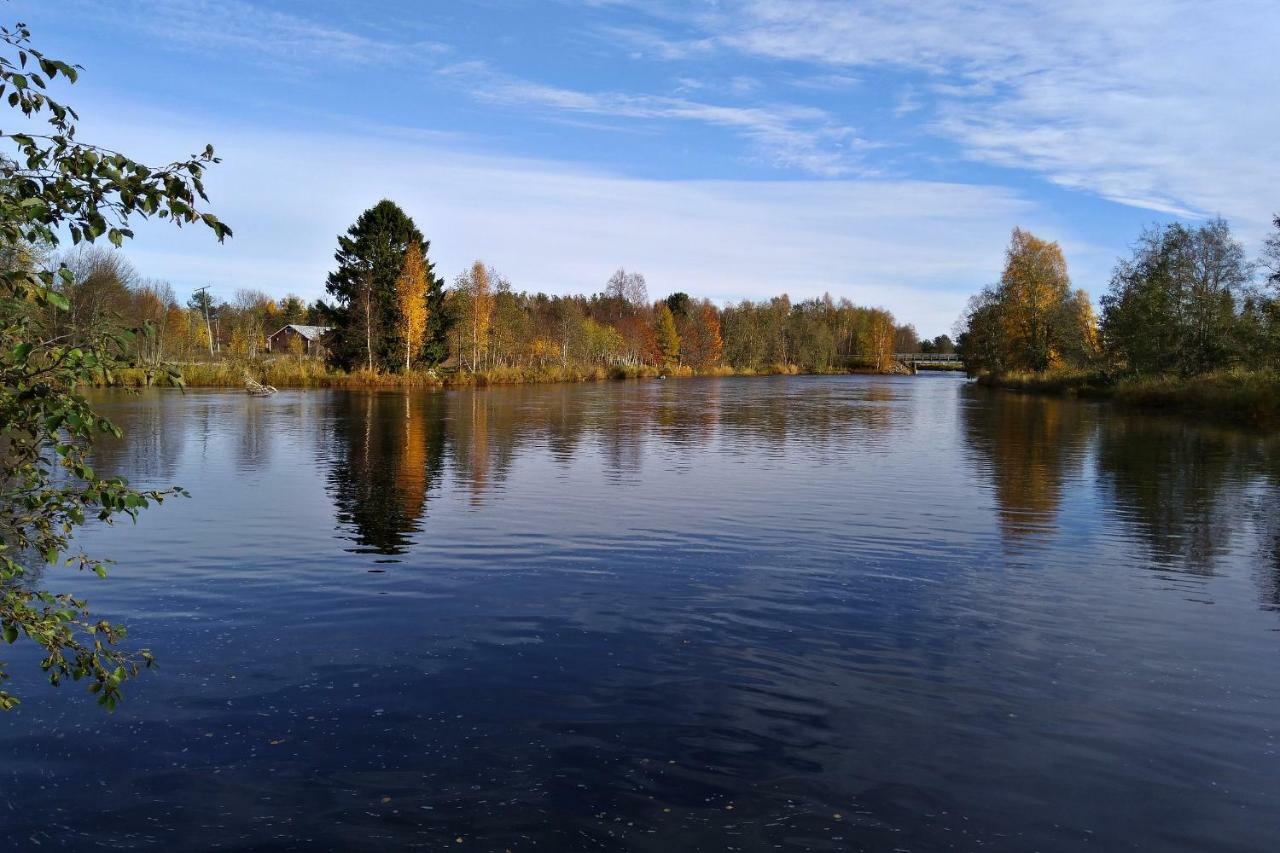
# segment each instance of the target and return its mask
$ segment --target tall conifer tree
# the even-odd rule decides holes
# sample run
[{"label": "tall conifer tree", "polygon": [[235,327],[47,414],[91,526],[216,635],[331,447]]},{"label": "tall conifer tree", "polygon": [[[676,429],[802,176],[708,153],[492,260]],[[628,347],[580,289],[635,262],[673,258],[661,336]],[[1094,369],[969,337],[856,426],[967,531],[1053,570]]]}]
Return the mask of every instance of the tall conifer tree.
[{"label": "tall conifer tree", "polygon": [[434,274],[434,264],[428,260],[429,244],[409,216],[394,202],[384,199],[363,213],[345,234],[338,238],[337,269],[330,273],[326,287],[335,300],[334,314],[335,338],[329,349],[333,365],[346,369],[370,364],[379,369],[390,369],[403,362],[402,319],[396,288],[410,244],[416,244],[422,255],[426,281],[428,320],[422,357],[430,363],[438,362],[443,352],[443,281]]}]

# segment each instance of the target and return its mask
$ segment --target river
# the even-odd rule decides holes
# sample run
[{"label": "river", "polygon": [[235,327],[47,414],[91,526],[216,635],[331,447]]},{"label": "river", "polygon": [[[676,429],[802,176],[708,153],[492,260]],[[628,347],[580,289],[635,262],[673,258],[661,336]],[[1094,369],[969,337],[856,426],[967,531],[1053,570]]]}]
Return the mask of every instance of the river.
[{"label": "river", "polygon": [[48,688],[23,643],[4,650],[22,706],[0,717],[0,823],[11,848],[206,850],[1069,850],[1272,851],[1280,846],[1280,439],[1072,402],[985,391],[947,374],[912,377],[736,378],[418,392],[285,391],[266,399],[202,390],[95,397],[128,435],[98,448],[96,465],[146,487],[180,484],[192,493],[122,524],[85,530],[81,545],[118,561],[107,581],[48,569],[45,584],[85,594],[99,613],[130,625],[130,643],[151,648],[161,667],[133,682],[114,716],[100,711],[80,684]]}]

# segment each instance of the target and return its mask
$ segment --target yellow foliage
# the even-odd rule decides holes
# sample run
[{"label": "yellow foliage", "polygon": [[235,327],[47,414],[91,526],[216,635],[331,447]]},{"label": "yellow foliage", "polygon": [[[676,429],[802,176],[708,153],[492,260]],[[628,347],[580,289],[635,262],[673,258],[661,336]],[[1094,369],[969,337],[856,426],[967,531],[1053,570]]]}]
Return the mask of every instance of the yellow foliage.
[{"label": "yellow foliage", "polygon": [[405,372],[411,369],[413,353],[420,347],[428,319],[426,268],[420,248],[416,242],[411,242],[400,274],[396,283],[396,296],[402,324],[401,333],[405,347]]}]

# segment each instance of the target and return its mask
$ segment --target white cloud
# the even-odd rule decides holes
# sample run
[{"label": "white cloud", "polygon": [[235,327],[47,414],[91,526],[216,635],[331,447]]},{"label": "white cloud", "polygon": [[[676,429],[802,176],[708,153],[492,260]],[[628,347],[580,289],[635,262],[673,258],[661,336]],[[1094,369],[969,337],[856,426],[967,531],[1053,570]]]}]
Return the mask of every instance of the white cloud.
[{"label": "white cloud", "polygon": [[715,50],[715,42],[710,38],[686,39],[673,38],[654,30],[631,27],[611,26],[596,27],[596,32],[607,42],[628,49],[630,57],[638,59],[656,59],[666,61],[674,61],[707,56]]},{"label": "white cloud", "polygon": [[789,293],[795,299],[830,293],[884,306],[928,335],[949,331],[969,292],[996,277],[1011,225],[1041,226],[1045,217],[1015,191],[1000,188],[914,181],[662,181],[633,179],[547,161],[479,156],[404,137],[368,134],[291,134],[184,120],[177,116],[98,108],[92,115],[131,115],[130,124],[87,124],[84,134],[157,159],[215,138],[224,161],[208,175],[214,210],[235,229],[236,236],[220,247],[203,230],[176,231],[159,223],[142,226],[128,252],[144,275],[170,279],[182,292],[206,282],[225,299],[238,287],[257,287],[279,296],[294,290],[310,299],[321,295],[338,236],[363,209],[385,196],[395,199],[411,214],[432,242],[432,255],[447,280],[477,256],[501,269],[520,289],[593,293],[619,265],[645,272],[654,294],[682,290],[721,301]]},{"label": "white cloud", "polygon": [[790,105],[728,106],[676,97],[615,92],[591,92],[546,85],[498,73],[482,62],[475,61],[446,66],[439,74],[463,82],[478,99],[505,105],[543,108],[548,110],[634,120],[670,120],[695,122],[735,131],[755,145],[761,156],[773,165],[830,177],[868,171],[860,162],[859,152],[870,145],[851,127],[836,122],[828,112],[814,107]]},{"label": "white cloud", "polygon": [[103,26],[121,26],[149,33],[159,38],[158,46],[219,55],[229,51],[272,65],[298,69],[317,62],[346,65],[370,65],[392,61],[399,62],[447,52],[447,47],[430,40],[378,37],[318,22],[308,18],[269,9],[244,0],[138,0],[122,8],[111,4],[75,2],[77,15],[91,16]]},{"label": "white cloud", "polygon": [[1280,15],[1273,0],[1238,0],[1209,4],[1193,0],[1069,0],[1048,4],[1032,0],[871,0],[855,4],[825,0],[725,0],[688,11],[668,5],[663,12],[699,29],[722,50],[831,69],[898,69],[926,79],[939,107],[930,125],[974,159],[1039,172],[1060,186],[1086,190],[1122,203],[1163,211],[1226,215],[1238,221],[1248,236],[1265,227],[1280,181],[1280,160],[1271,154],[1271,142],[1280,137],[1280,113],[1273,105],[1280,78],[1274,47],[1280,40]]}]

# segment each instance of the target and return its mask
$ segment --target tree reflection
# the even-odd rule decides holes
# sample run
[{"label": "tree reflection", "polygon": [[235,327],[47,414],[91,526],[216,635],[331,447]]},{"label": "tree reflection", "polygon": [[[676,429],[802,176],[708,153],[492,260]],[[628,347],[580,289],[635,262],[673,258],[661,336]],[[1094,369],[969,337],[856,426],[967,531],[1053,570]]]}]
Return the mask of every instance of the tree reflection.
[{"label": "tree reflection", "polygon": [[[188,429],[174,429],[172,425],[182,419],[174,411],[179,407],[186,407],[191,404],[179,394],[152,391],[144,396],[112,398],[110,404],[101,406],[102,410],[122,431],[124,438],[116,439],[104,435],[95,442],[93,449],[94,466],[101,472],[110,475],[123,475],[136,484],[167,485],[172,482],[188,438]],[[201,412],[206,420],[208,412]]]},{"label": "tree reflection", "polygon": [[1242,469],[1244,445],[1241,436],[1172,419],[1117,414],[1102,421],[1097,450],[1099,476],[1110,495],[1116,514],[1148,546],[1152,560],[1168,568],[1180,568],[1199,574],[1212,575],[1215,558],[1228,546],[1232,537],[1231,513],[1224,493]]},{"label": "tree reflection", "polygon": [[401,554],[412,541],[412,534],[419,530],[429,491],[435,482],[443,462],[444,414],[441,395],[360,393],[335,395],[334,420],[335,463],[328,476],[339,523],[352,530],[357,550],[390,555]]},{"label": "tree reflection", "polygon": [[1093,422],[1081,404],[1031,395],[999,394],[974,388],[960,398],[966,442],[981,472],[992,481],[1003,538],[1007,545],[1047,539],[1056,533],[1065,480],[1079,474]]}]

